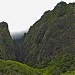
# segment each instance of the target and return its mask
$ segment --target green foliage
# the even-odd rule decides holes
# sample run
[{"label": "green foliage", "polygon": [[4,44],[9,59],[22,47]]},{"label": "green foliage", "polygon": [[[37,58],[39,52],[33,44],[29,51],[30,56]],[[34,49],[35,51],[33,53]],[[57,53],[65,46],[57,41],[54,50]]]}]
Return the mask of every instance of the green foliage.
[{"label": "green foliage", "polygon": [[75,71],[71,71],[69,72],[64,73],[66,74],[60,74],[63,75],[75,75]]},{"label": "green foliage", "polygon": [[[55,75],[59,75],[68,71],[69,69],[69,71],[73,70],[75,70],[74,67],[75,69],[75,66],[73,64],[74,64],[75,60],[74,62],[74,57],[68,54],[66,55],[62,55],[64,56],[60,55],[54,59],[49,63],[48,67],[45,68],[44,71],[45,69],[44,73]],[[73,65],[73,66],[72,70],[71,67]]]},{"label": "green foliage", "polygon": [[[51,11],[46,11],[43,15],[34,25],[30,27],[29,31],[25,35],[23,38],[23,42],[22,42],[20,47],[16,46],[15,48],[13,40],[11,38],[10,34],[8,30],[7,24],[4,22],[0,23],[0,59],[6,59],[4,60],[0,60],[0,75],[70,75],[75,74],[75,3],[66,4],[65,2],[59,2],[56,7]],[[20,56],[18,57],[16,57],[19,61],[28,64],[26,65],[21,63],[9,60],[5,61],[7,59],[13,59],[14,61],[15,57],[15,52],[16,54],[16,56]],[[34,67],[34,68],[28,67],[27,65],[31,66]],[[41,69],[33,69],[35,68],[39,68]],[[18,52],[16,51],[14,50],[18,50]],[[19,51],[18,49],[19,47]]]},{"label": "green foliage", "polygon": [[4,61],[6,60],[0,60],[0,75],[42,75],[42,74],[41,70],[37,69],[33,69],[33,68],[27,66],[27,65],[14,61],[8,60]]}]

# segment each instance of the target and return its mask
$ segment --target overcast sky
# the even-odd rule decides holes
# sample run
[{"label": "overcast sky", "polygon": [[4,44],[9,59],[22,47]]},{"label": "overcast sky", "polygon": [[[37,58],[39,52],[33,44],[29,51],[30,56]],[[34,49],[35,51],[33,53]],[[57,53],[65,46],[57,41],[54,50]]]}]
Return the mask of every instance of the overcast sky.
[{"label": "overcast sky", "polygon": [[[0,0],[0,22],[4,21],[8,23],[9,25],[9,29],[11,33],[14,32],[18,32],[28,30],[30,26],[34,24],[35,22],[36,21],[41,17],[44,12],[48,10],[52,10],[57,3],[61,1],[61,0]],[[62,0],[64,1],[68,3],[71,2],[75,2],[75,0]]]}]

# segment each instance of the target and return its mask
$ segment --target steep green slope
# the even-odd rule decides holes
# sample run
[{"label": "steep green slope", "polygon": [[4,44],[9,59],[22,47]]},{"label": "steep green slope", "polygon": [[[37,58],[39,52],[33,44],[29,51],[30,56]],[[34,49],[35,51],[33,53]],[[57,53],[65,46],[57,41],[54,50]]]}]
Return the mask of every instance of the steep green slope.
[{"label": "steep green slope", "polygon": [[0,60],[0,75],[42,75],[42,72],[40,70],[31,68],[32,67],[28,67],[27,65],[14,61],[8,60],[4,61],[6,60]]},{"label": "steep green slope", "polygon": [[10,35],[8,28],[8,24],[5,22],[1,22],[0,25],[0,59],[6,59],[4,60],[9,59],[10,59],[14,60],[15,58],[14,47],[14,43]]},{"label": "steep green slope", "polygon": [[49,73],[49,74],[56,75],[60,75],[60,74],[65,72],[71,68],[73,69],[71,70],[75,70],[75,64],[74,66],[75,58],[75,3],[66,4],[65,2],[61,2],[59,3],[58,3],[56,7],[51,11],[46,11],[42,17],[32,26],[31,27],[26,35],[25,35],[23,44],[22,45],[22,54],[21,58],[23,58],[19,61],[22,61],[27,64],[34,67],[41,68],[45,68],[43,67],[49,68],[48,70],[46,69]]},{"label": "steep green slope", "polygon": [[44,68],[44,75],[47,75],[45,74],[50,75],[48,74],[55,75],[59,75],[68,71],[75,71],[75,59],[73,59],[72,55],[68,56],[70,55],[67,56],[63,55],[62,57],[61,54],[59,58],[58,56],[57,58],[52,60],[48,65],[48,67]]}]

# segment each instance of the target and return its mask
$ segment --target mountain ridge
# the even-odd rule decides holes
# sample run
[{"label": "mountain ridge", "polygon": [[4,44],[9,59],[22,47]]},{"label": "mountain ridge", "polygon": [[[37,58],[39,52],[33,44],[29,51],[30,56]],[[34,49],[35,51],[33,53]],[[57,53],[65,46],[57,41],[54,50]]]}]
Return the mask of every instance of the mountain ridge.
[{"label": "mountain ridge", "polygon": [[31,26],[28,32],[24,38],[22,50],[23,51],[22,55],[24,56],[20,57],[24,60],[23,63],[25,63],[30,66],[37,68],[42,68],[49,67],[49,69],[47,69],[47,73],[49,74],[49,72],[53,75],[60,75],[60,74],[65,72],[71,69],[74,70],[75,70],[74,68],[75,66],[71,66],[74,65],[75,57],[75,49],[74,45],[75,39],[74,41],[75,37],[75,31],[74,33],[75,27],[75,3],[71,3],[67,4],[65,2],[61,2],[59,3],[58,3],[52,11],[49,10],[45,12],[43,16],[36,22]]},{"label": "mountain ridge", "polygon": [[[28,74],[26,75],[64,75],[68,74],[72,75],[74,73],[75,75],[75,3],[71,3],[67,4],[66,2],[59,2],[52,11],[49,10],[44,13],[38,21],[33,24],[33,26],[31,26],[28,32],[23,35],[22,39],[17,40],[12,40],[12,39],[9,32],[8,28],[7,23],[4,22],[0,23],[2,25],[0,28],[1,33],[0,36],[0,40],[1,44],[4,49],[2,49],[4,53],[5,56],[2,55],[4,54],[1,54],[2,57],[5,57],[1,59],[0,64],[1,62],[3,63],[2,65],[3,69],[3,71],[2,68],[0,70],[2,71],[6,73],[9,72],[9,67],[12,67],[8,64],[14,65],[14,64],[16,65],[18,64],[17,69],[19,70],[15,70],[15,71],[19,72],[22,71],[21,73],[24,75],[26,73]],[[29,66],[33,67],[34,69],[38,68],[39,70],[40,71],[36,71],[36,74],[34,70],[30,69],[26,66],[25,67],[21,66],[19,68],[20,63],[19,63],[12,61],[13,64],[11,64],[11,61],[8,60],[13,60],[13,59],[19,62],[20,62],[27,64]],[[8,68],[6,68],[7,71],[5,72],[4,65],[3,64],[4,64],[6,64]],[[25,70],[25,68],[27,72],[24,72],[22,70]],[[4,58],[8,56],[10,57],[5,59]],[[12,71],[12,74],[9,75],[13,75],[13,74],[14,71]],[[8,75],[10,73],[6,74]],[[0,48],[1,50],[1,46]],[[7,48],[7,52],[6,50]],[[5,28],[4,26],[5,25]],[[8,61],[5,61],[6,60]]]},{"label": "mountain ridge", "polygon": [[10,59],[15,60],[14,46],[14,43],[10,35],[10,33],[8,29],[8,24],[5,22],[1,22],[0,25],[0,59]]}]

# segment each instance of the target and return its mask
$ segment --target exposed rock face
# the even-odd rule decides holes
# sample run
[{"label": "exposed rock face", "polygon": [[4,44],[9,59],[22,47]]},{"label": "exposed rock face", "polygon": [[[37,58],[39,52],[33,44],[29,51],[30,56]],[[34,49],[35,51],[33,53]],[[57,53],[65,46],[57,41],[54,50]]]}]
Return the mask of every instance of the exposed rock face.
[{"label": "exposed rock face", "polygon": [[9,59],[15,60],[14,46],[14,43],[10,35],[8,28],[8,24],[5,22],[1,22],[0,25],[0,59],[6,59],[4,60]]}]

